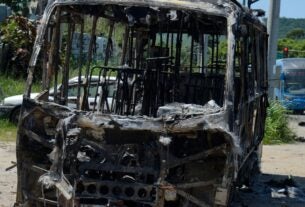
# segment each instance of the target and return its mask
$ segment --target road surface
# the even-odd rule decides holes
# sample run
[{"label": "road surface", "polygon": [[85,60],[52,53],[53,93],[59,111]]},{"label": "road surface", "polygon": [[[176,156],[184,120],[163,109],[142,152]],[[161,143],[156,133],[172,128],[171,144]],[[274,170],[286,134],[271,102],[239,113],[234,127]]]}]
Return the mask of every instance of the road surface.
[{"label": "road surface", "polygon": [[[259,176],[258,182],[256,182],[253,188],[247,188],[236,194],[234,207],[292,207],[305,206],[305,156],[305,143],[294,143],[296,144],[264,146],[263,148],[262,165],[262,175]],[[12,165],[10,161],[15,161],[15,147],[14,143],[8,142],[0,142],[0,207],[11,207],[14,203],[16,192],[16,167],[6,173],[5,169]],[[290,186],[285,186],[282,181],[288,178],[288,176],[292,176],[292,179],[295,181],[296,187]]]}]

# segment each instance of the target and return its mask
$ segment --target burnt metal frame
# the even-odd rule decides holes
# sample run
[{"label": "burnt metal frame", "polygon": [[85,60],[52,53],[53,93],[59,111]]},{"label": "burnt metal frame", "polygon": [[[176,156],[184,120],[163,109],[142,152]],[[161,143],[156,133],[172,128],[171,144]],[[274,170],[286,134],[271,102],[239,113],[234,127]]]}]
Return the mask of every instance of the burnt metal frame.
[{"label": "burnt metal frame", "polygon": [[[215,4],[214,1],[206,0],[208,1],[197,3],[199,2],[183,1],[179,2],[179,4],[175,1],[160,2],[160,1],[105,1],[56,1],[53,3],[49,4],[44,15],[42,22],[45,23],[48,18],[56,7],[61,5],[78,4],[85,4],[110,3],[120,2],[122,4],[130,5],[153,6],[162,3],[162,6],[176,8],[196,10],[210,14],[227,17],[228,29],[228,52],[227,61],[226,82],[223,112],[217,116],[213,115],[206,117],[209,123],[206,128],[212,130],[221,129],[223,125],[215,122],[215,121],[225,117],[225,120],[222,122],[224,125],[229,124],[228,128],[221,131],[231,139],[235,136],[233,132],[237,134],[236,131],[239,127],[235,126],[234,122],[237,118],[236,112],[234,107],[235,97],[234,78],[235,80],[235,60],[236,36],[238,24],[237,19],[243,11],[237,4],[224,0],[223,3],[227,3],[227,7],[221,7]],[[42,24],[38,35],[30,65],[27,85],[27,89],[24,95],[25,103],[27,102],[29,97],[34,69],[40,48],[43,42],[43,34],[46,29],[46,24]],[[46,147],[50,145],[39,135],[29,131],[24,130],[20,121],[17,142],[17,159],[20,158],[19,148],[22,135],[26,135],[36,140],[41,143],[45,143]],[[262,107],[262,110],[260,114],[261,118],[256,119],[257,123],[260,119],[264,119],[265,111],[264,111],[267,100],[265,92],[266,82],[264,84],[262,92],[257,96],[255,98]],[[61,123],[62,131],[57,135],[56,142],[57,149],[59,149],[59,155],[63,155],[63,151],[60,150],[63,146],[62,140],[69,128],[64,122]],[[236,174],[242,166],[236,166],[236,155],[228,153],[227,158],[226,171],[230,171],[230,168],[233,168]],[[176,193],[199,206],[207,206],[206,202],[198,200],[198,199],[184,191],[178,190]],[[163,181],[161,188],[170,188],[170,186],[164,182],[165,176],[165,167],[171,163],[161,164],[160,175],[161,181]],[[57,114],[58,117],[65,117],[64,115],[70,114],[69,110],[63,111],[61,116],[59,116],[59,112],[55,112],[48,106],[41,105],[42,111],[47,112],[46,111]],[[226,178],[223,179],[223,182],[220,188],[227,189],[229,184],[237,175],[229,178],[229,173]],[[120,118],[114,116],[112,119],[114,126],[120,128],[124,125]],[[248,102],[244,105],[242,100],[240,106],[242,110],[246,110],[251,107],[250,105],[253,97],[249,97]],[[188,127],[190,127],[188,123],[183,123],[181,129],[176,130],[179,133],[186,133]],[[256,56],[254,55],[255,51],[263,61],[264,58],[260,52],[253,50],[251,58],[254,64]],[[165,160],[166,152],[166,147],[161,147],[161,163]],[[59,163],[52,165],[55,171],[61,171],[60,167],[62,160],[58,159]],[[27,107],[23,105],[23,112],[22,121],[27,120],[28,113],[24,113]],[[255,149],[262,137],[258,138],[256,143],[250,145],[250,151]],[[17,201],[22,200],[20,193],[24,189],[18,189]],[[257,126],[260,132],[258,136],[262,135],[263,126],[258,126],[256,122],[255,129]],[[244,163],[249,154],[245,153],[245,157],[241,156],[242,164]],[[243,69],[240,71],[247,71],[248,65],[244,64],[245,65],[240,64]],[[20,176],[20,168],[19,169],[18,178],[19,182],[24,178],[24,174]],[[163,202],[162,199],[157,199],[158,206],[163,206]],[[152,127],[155,129],[148,129],[158,131],[163,127]],[[199,121],[195,119],[191,125],[195,123],[194,128]],[[180,184],[185,187],[193,184],[187,184]],[[133,123],[132,118],[126,124]],[[193,155],[198,159],[203,157],[201,156]],[[205,185],[205,183],[197,183],[196,185]],[[252,42],[252,48],[257,48],[258,45],[254,46]],[[213,5],[215,6],[215,9],[211,7],[206,7]],[[220,203],[227,203],[227,201],[220,201]],[[87,67],[87,76],[90,74]],[[255,21],[247,24],[255,24]],[[259,69],[253,72],[259,73]],[[266,73],[263,75],[266,81]],[[17,165],[21,168],[21,162]],[[183,158],[178,163],[183,162]],[[156,124],[153,121],[152,126]],[[205,150],[203,154],[208,153]],[[241,80],[245,80],[245,76]],[[200,120],[204,120],[202,116]],[[242,123],[246,121],[246,117]],[[244,114],[249,114],[249,111]],[[109,125],[110,129],[113,127]],[[265,51],[266,47],[262,50]],[[186,160],[189,161],[190,157]],[[149,122],[152,120],[146,120]],[[266,32],[262,30],[261,32]]]}]

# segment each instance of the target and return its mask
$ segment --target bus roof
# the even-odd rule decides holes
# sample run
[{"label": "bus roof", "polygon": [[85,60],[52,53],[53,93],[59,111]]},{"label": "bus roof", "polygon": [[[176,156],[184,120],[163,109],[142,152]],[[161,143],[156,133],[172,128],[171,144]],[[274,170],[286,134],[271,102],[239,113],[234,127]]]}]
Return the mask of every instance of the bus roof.
[{"label": "bus roof", "polygon": [[276,65],[280,66],[284,69],[282,70],[293,69],[305,69],[305,58],[287,58],[283,59],[280,59],[276,61]]},{"label": "bus roof", "polygon": [[155,8],[160,8],[164,7],[176,9],[188,9],[200,11],[221,16],[226,17],[230,14],[234,15],[240,12],[244,9],[239,2],[235,0],[201,0],[197,1],[191,0],[159,0],[49,0],[48,3],[50,6],[53,5],[92,5],[115,4],[127,6],[139,6]]}]

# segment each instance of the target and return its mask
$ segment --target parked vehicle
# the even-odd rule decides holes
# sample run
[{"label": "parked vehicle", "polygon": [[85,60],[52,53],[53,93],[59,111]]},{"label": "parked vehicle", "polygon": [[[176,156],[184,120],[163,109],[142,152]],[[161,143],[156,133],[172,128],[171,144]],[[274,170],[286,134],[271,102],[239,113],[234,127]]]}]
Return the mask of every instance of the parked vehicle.
[{"label": "parked vehicle", "polygon": [[[165,1],[155,0],[54,0],[49,2],[44,13],[33,50],[18,129],[16,152],[18,173],[18,181],[16,206],[51,206],[80,207],[84,206],[137,207],[182,207],[229,206],[233,191],[244,184],[248,185],[259,171],[260,155],[259,147],[264,135],[264,125],[266,116],[268,80],[267,73],[267,30],[256,15],[262,13],[241,7],[238,1],[228,0],[169,0]],[[92,96],[101,98],[90,110],[90,82],[84,80],[82,96],[77,82],[76,105],[78,110],[68,107],[69,101],[68,81],[72,63],[71,52],[74,32],[84,33],[91,28],[91,36],[85,60],[79,58],[79,71],[89,81],[93,73],[98,75],[101,91]],[[54,92],[54,101],[48,101],[48,89],[35,100],[30,98],[32,81],[39,61],[44,63],[42,70],[42,85],[47,86],[53,82],[55,89],[58,78],[62,77],[63,88],[60,93]],[[107,39],[104,62],[93,63],[95,36],[101,32]],[[119,44],[116,58],[111,56],[112,44],[117,37]],[[110,92],[111,83],[108,78],[113,76],[116,80],[114,93]],[[79,38],[79,57],[83,56],[82,38]],[[82,62],[86,62],[85,73],[82,66]],[[107,104],[109,97],[114,104]]]},{"label": "parked vehicle", "polygon": [[[9,119],[12,123],[17,124],[20,112],[23,96],[21,95],[14,95],[16,96],[12,96],[4,98],[0,103],[0,115],[4,117],[8,117]],[[34,98],[40,93],[31,93],[31,98],[35,99]]]},{"label": "parked vehicle", "polygon": [[305,58],[287,58],[285,59],[281,59],[276,61],[276,65],[274,67],[275,72],[278,80],[277,85],[275,88],[275,99],[278,99],[287,109],[292,111],[297,114],[303,114],[305,107]]},{"label": "parked vehicle", "polygon": [[[8,117],[12,123],[17,124],[23,99],[23,95],[21,94],[4,98],[0,103],[0,116]],[[73,78],[69,79],[68,90],[68,107],[76,109],[77,107],[77,95],[79,86],[78,81],[78,76]],[[89,107],[92,111],[99,100],[99,97],[95,97],[95,94],[97,94],[97,87],[99,79],[98,76],[92,76],[90,79],[89,91],[88,100]],[[109,96],[115,92],[116,84],[115,77],[109,77],[109,83],[108,92]],[[54,101],[54,92],[54,88],[49,91],[49,101]],[[83,82],[85,77],[82,77],[81,80],[80,94],[84,94],[84,86]],[[60,94],[62,90],[62,85],[58,85],[56,94]],[[112,101],[113,101],[111,97],[108,97],[107,100],[108,105],[113,105]],[[31,98],[34,99],[40,94],[38,93],[31,93]],[[99,91],[103,90],[100,86]],[[106,104],[105,107],[106,110]]]}]

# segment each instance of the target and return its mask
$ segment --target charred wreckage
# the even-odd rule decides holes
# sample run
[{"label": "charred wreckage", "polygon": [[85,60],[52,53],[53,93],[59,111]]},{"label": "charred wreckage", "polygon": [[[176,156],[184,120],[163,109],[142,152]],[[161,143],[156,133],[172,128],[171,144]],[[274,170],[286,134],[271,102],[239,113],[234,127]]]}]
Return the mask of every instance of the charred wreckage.
[{"label": "charred wreckage", "polygon": [[[260,166],[259,147],[263,137],[267,100],[266,90],[268,86],[266,67],[267,36],[266,29],[252,12],[232,0],[89,0],[56,0],[49,2],[41,19],[28,73],[28,78],[18,127],[17,148],[18,180],[16,206],[98,206],[155,207],[228,206],[235,187],[249,182]],[[107,38],[105,57],[101,62],[93,61],[97,33],[103,33]],[[29,99],[34,73],[41,73],[43,92],[34,99]],[[74,33],[79,33],[79,56],[76,60],[70,56]],[[78,73],[78,79],[75,89],[68,84],[70,75]],[[82,35],[90,32],[91,38],[86,51]]]}]

